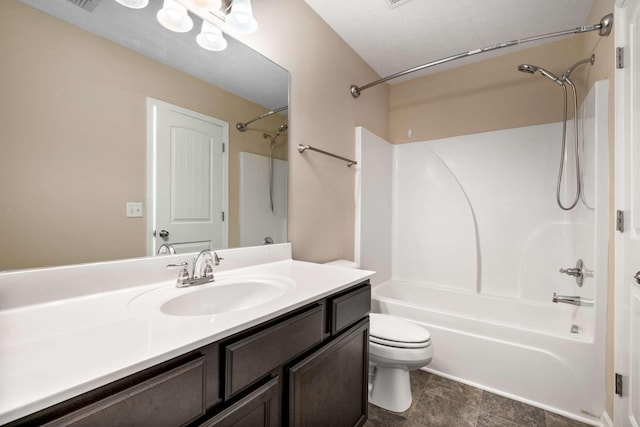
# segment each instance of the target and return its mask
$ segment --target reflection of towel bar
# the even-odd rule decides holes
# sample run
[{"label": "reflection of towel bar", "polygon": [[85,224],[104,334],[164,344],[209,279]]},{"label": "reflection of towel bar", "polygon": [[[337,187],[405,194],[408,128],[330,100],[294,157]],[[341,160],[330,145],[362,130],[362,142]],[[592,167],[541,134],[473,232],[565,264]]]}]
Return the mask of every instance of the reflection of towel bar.
[{"label": "reflection of towel bar", "polygon": [[315,151],[326,155],[332,157],[342,160],[346,162],[347,162],[347,166],[350,167],[357,164],[357,161],[351,160],[320,149],[307,145],[303,145],[299,144],[298,149],[299,153],[302,153],[307,150]]}]

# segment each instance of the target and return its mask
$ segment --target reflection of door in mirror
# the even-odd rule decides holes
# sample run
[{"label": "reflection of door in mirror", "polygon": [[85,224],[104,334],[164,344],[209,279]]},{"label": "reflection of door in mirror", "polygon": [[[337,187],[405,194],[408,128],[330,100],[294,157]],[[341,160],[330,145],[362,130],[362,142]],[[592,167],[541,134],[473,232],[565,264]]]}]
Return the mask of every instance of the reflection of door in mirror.
[{"label": "reflection of door in mirror", "polygon": [[228,210],[228,158],[226,148],[229,127],[227,122],[160,101],[148,97],[147,101],[148,127],[148,174],[148,205],[152,210],[149,223],[148,255],[155,254],[162,244],[169,244],[179,253],[197,252],[203,249],[228,248],[228,229],[225,215]]}]

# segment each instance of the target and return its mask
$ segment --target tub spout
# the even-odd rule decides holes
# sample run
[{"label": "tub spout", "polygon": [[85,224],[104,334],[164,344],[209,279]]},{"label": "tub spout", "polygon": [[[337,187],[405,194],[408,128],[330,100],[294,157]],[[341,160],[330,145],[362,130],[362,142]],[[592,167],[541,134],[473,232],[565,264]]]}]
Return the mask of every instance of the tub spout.
[{"label": "tub spout", "polygon": [[552,300],[553,303],[563,303],[570,304],[578,306],[593,306],[593,300],[582,298],[579,296],[572,296],[558,295],[554,292]]}]

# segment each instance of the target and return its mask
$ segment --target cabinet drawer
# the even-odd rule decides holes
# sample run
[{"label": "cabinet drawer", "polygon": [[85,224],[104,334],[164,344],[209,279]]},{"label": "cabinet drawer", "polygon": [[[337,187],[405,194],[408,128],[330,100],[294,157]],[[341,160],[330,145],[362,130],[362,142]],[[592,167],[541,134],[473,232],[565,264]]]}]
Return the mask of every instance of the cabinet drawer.
[{"label": "cabinet drawer", "polygon": [[331,300],[331,333],[334,334],[363,318],[370,312],[371,302],[371,288],[368,284],[364,286],[348,292]]},{"label": "cabinet drawer", "polygon": [[315,306],[307,311],[225,347],[225,398],[228,398],[266,375],[273,370],[322,341],[323,337],[323,313],[322,306]]},{"label": "cabinet drawer", "polygon": [[205,398],[203,377],[205,357],[201,357],[94,403],[53,421],[45,426],[140,426],[144,425],[153,426],[181,426],[205,414]]}]

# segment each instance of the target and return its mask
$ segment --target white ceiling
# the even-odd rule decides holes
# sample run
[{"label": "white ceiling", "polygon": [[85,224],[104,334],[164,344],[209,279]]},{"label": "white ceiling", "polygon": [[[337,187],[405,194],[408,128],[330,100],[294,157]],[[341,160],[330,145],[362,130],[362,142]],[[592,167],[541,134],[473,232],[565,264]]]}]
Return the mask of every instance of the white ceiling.
[{"label": "white ceiling", "polygon": [[[438,59],[507,41],[574,28],[598,22],[586,23],[593,0],[400,0],[393,9],[389,0],[304,0],[323,19],[382,77]],[[534,42],[474,56],[414,73],[404,80],[447,69],[533,46]],[[551,38],[543,42],[553,42],[559,39]]]}]

